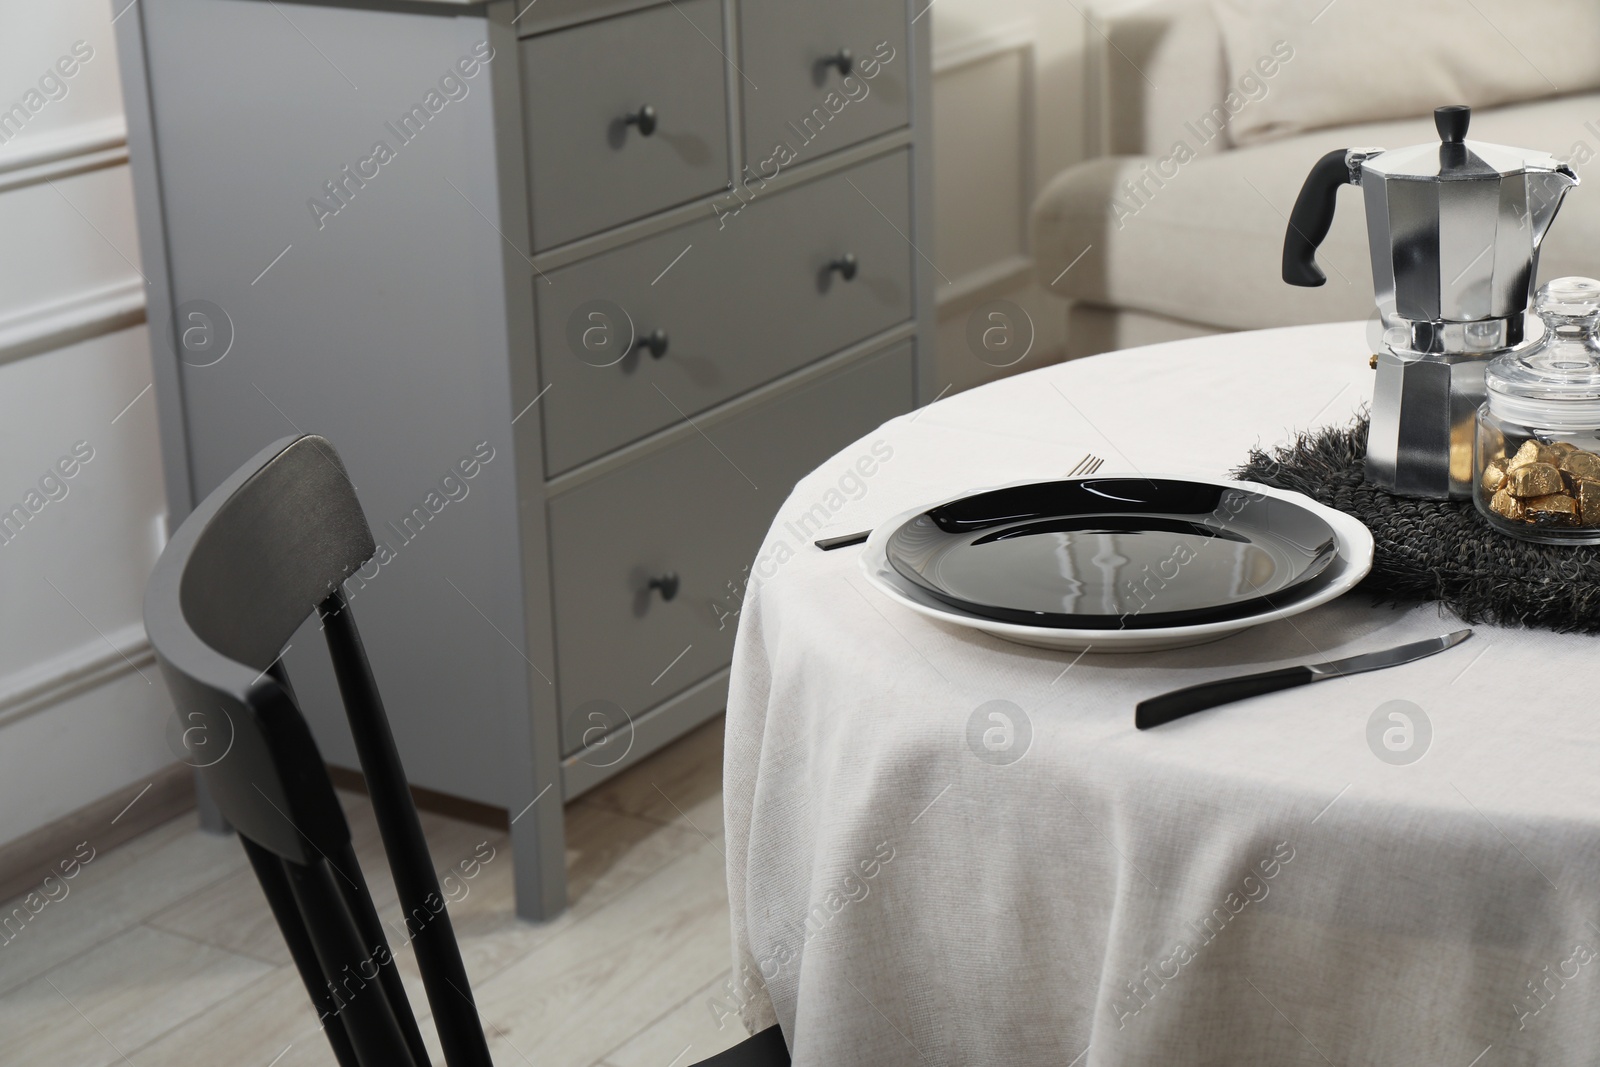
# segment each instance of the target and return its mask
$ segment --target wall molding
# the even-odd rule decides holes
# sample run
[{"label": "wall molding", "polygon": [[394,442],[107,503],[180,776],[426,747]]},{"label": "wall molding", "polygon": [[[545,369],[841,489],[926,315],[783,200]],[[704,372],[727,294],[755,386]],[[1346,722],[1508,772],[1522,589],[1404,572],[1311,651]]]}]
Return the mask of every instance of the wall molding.
[{"label": "wall molding", "polygon": [[1028,216],[1037,191],[1035,145],[1037,94],[1037,29],[1033,21],[1024,19],[976,32],[944,44],[933,52],[932,64],[935,77],[1015,54],[1021,58],[1021,84],[1016,102],[1019,154],[1016,164],[1021,186],[1018,190],[1021,216],[1014,220],[1018,235],[1015,253],[967,272],[940,289],[936,303],[941,318],[960,313],[985,300],[1030,284],[1034,266],[1028,242]]},{"label": "wall molding", "polygon": [[0,728],[136,670],[143,671],[154,663],[154,655],[141,622],[135,622],[108,633],[106,639],[78,646],[27,669],[0,679]]},{"label": "wall molding", "polygon": [[131,277],[111,284],[79,292],[0,318],[0,365],[138,325],[146,321],[146,286],[141,278]]},{"label": "wall molding", "polygon": [[1029,284],[1034,274],[1034,263],[1031,257],[1019,253],[964,274],[940,290],[937,300],[938,315],[943,319],[964,314],[983,302],[1014,291]]},{"label": "wall molding", "polygon": [[1025,52],[1031,64],[1038,32],[1032,20],[1019,20],[960,37],[939,47],[932,54],[932,68],[935,76],[1012,52]]},{"label": "wall molding", "polygon": [[127,163],[128,153],[125,121],[120,116],[89,123],[79,124],[62,131],[30,137],[22,147],[8,151],[0,150],[0,193],[28,186]]}]

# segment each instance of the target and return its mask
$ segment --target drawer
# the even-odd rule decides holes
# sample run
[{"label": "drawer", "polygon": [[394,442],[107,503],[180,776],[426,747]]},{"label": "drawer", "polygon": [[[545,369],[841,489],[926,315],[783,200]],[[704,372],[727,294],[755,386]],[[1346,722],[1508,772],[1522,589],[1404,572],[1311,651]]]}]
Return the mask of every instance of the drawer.
[{"label": "drawer", "polygon": [[[798,480],[826,458],[913,404],[912,343],[902,343],[815,383],[797,389],[624,468],[556,496],[549,503],[559,694],[563,720],[563,755],[582,747],[584,732],[605,724],[588,716],[606,700],[635,716],[729,664],[741,593],[750,566],[775,513]],[[670,602],[648,587],[649,580],[675,573],[679,586]],[[785,534],[790,553],[810,549],[799,537]],[[834,497],[816,502],[826,511]]]},{"label": "drawer", "polygon": [[[525,121],[530,174],[534,246],[542,250],[727,188],[730,177],[721,6],[718,0],[685,0],[530,38],[521,43]],[[645,107],[652,109],[654,126],[638,119]]]},{"label": "drawer", "polygon": [[[911,248],[902,234],[910,234],[908,155],[903,150],[798,187],[757,197],[736,213],[692,223],[559,270],[536,282],[541,376],[550,393],[544,410],[547,472],[554,475],[705,409],[911,317]],[[660,330],[667,344],[658,357],[641,345],[628,350],[629,337],[645,338]],[[855,257],[856,273],[849,281],[828,265],[848,254]]]},{"label": "drawer", "polygon": [[[912,67],[905,0],[739,0],[741,60],[749,81],[739,81],[743,99],[745,150],[751,174],[769,173],[787,157],[778,146],[787,146],[802,162],[907,124],[909,116],[909,87]],[[850,52],[849,74],[840,69],[841,49]]]}]

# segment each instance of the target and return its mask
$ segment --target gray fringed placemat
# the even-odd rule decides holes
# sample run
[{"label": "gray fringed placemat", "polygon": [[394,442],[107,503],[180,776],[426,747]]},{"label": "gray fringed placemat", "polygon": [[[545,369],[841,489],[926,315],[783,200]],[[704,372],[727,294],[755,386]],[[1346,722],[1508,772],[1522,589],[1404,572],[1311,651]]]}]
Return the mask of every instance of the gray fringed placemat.
[{"label": "gray fringed placemat", "polygon": [[1364,416],[1348,427],[1315,429],[1272,451],[1253,449],[1246,463],[1234,472],[1235,477],[1298,492],[1361,520],[1373,534],[1376,544],[1373,570],[1360,586],[1381,602],[1400,603],[1437,600],[1466,621],[1545,628],[1563,632],[1600,633],[1600,546],[1554,546],[1525,542],[1498,533],[1482,521],[1471,502],[1438,502],[1397,497],[1364,482],[1364,461],[1368,422]]}]

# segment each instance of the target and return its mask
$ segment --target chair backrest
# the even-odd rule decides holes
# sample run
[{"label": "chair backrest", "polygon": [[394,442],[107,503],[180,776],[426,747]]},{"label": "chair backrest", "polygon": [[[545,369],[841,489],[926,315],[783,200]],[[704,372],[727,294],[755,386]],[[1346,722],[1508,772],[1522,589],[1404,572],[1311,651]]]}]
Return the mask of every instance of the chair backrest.
[{"label": "chair backrest", "polygon": [[305,435],[278,441],[261,452],[208,496],[173,534],[146,587],[145,627],[174,700],[192,760],[224,816],[236,828],[342,1067],[426,1067],[430,1062],[351,843],[348,825],[279,657],[288,641],[313,612],[318,613],[448,1067],[487,1067],[491,1061],[440,888],[372,674],[340,583],[375,553],[375,541],[341,461],[325,438]]}]

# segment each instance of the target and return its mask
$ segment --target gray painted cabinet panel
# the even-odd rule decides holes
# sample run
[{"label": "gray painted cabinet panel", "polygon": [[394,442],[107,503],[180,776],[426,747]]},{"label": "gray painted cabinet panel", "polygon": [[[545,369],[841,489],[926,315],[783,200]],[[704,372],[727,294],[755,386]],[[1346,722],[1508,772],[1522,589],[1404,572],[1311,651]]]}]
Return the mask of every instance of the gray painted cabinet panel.
[{"label": "gray painted cabinet panel", "polygon": [[[546,408],[546,457],[551,475],[566,470],[910,318],[912,312],[911,249],[901,234],[908,232],[910,204],[908,154],[902,150],[806,184],[755,198],[739,211],[672,230],[548,274],[549,281],[537,280],[542,381],[551,387]],[[658,329],[667,332],[667,349],[659,359],[638,348],[614,363],[631,333],[642,337]],[[848,252],[856,257],[859,272],[848,282],[828,265]]]},{"label": "gray painted cabinet panel", "polygon": [[[555,610],[564,623],[558,638],[558,684],[563,717],[563,753],[584,745],[586,732],[625,726],[616,708],[633,717],[729,663],[742,590],[771,517],[799,479],[827,457],[912,404],[912,345],[904,343],[782,396],[626,467],[561,494],[549,503],[553,553],[561,562],[554,579]],[[648,587],[649,579],[675,573],[680,586],[670,602]],[[790,536],[792,552],[815,550]]]},{"label": "gray painted cabinet panel", "polygon": [[[816,158],[908,123],[912,69],[906,3],[896,0],[739,0],[741,49],[744,69],[751,81],[741,83],[748,174],[759,176],[772,168],[764,165],[779,144],[790,147],[803,159]],[[827,59],[848,48],[854,61],[848,77]]]},{"label": "gray painted cabinet panel", "polygon": [[[489,150],[493,127],[491,69],[516,60],[514,48],[499,50],[406,144],[390,129],[487,35],[480,24],[317,5],[295,10],[292,26],[267,3],[216,3],[211,0],[142,0],[164,186],[172,291],[190,329],[197,308],[230,343],[216,361],[173,348],[171,325],[151,313],[154,358],[179,359],[194,491],[205,495],[257,450],[288,433],[321,432],[340,450],[377,537],[395,556],[347,585],[402,751],[436,753],[416,779],[431,788],[491,803],[508,803],[510,777],[503,763],[483,763],[459,739],[501,733],[499,707],[527,702],[526,664],[501,642],[473,604],[507,633],[521,635],[514,466],[507,416],[504,293],[485,281],[483,263],[498,260],[500,239],[472,207],[494,203],[491,177],[469,163]],[[355,756],[314,619],[286,656],[323,753],[352,766]],[[495,456],[438,514],[395,530],[481,441]],[[324,41],[361,40],[365,47],[341,54],[341,72],[315,59],[300,32]],[[381,140],[396,154],[357,185],[361,163]],[[307,53],[313,61],[286,78],[286,59]],[[308,200],[335,212],[317,218]],[[342,181],[342,201],[324,183]]]},{"label": "gray painted cabinet panel", "polygon": [[[719,53],[723,36],[722,11],[718,0],[685,0],[527,39],[521,43],[535,248],[544,249],[726,188],[729,178],[724,61]],[[624,119],[647,105],[655,110],[657,126],[648,136]]]}]

